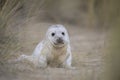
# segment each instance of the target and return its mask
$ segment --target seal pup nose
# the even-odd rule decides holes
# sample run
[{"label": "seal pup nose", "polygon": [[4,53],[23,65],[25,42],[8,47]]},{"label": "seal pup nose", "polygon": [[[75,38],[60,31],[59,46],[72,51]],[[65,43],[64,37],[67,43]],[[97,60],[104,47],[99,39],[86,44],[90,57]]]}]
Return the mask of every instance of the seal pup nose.
[{"label": "seal pup nose", "polygon": [[57,43],[63,43],[63,39],[60,37],[57,39]]}]

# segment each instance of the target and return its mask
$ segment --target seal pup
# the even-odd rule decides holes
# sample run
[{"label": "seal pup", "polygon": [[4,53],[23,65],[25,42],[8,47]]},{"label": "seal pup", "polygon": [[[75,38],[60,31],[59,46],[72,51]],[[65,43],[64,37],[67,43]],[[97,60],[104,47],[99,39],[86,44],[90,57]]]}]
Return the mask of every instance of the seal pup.
[{"label": "seal pup", "polygon": [[37,45],[32,55],[28,56],[29,55],[22,55],[17,59],[20,60],[24,60],[22,59],[28,60],[34,63],[34,65],[38,66],[36,67],[44,68],[48,66],[55,67],[60,67],[73,69],[74,67],[71,66],[72,61],[72,57],[70,43],[69,37],[68,33],[66,29],[63,25],[57,24],[58,25],[53,25],[49,27],[46,33],[46,35],[44,39]]}]

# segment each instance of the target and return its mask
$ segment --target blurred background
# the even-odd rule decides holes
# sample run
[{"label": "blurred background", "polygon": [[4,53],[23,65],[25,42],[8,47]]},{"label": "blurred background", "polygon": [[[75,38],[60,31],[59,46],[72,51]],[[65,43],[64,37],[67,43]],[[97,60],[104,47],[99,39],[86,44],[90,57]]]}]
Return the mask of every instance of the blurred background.
[{"label": "blurred background", "polygon": [[[39,80],[62,80],[60,79],[67,80],[120,80],[120,63],[119,59],[120,55],[120,35],[119,37],[120,31],[120,1],[118,0],[0,0],[0,80]],[[25,63],[16,63],[10,62],[10,61],[15,59],[21,55],[22,54],[31,55],[35,47],[44,37],[48,27],[55,24],[60,24],[64,25],[67,29],[69,33],[71,44],[73,58],[72,65],[78,68],[75,70],[69,70],[58,68],[48,68],[44,70],[38,69],[33,68],[30,63],[29,65]]]}]

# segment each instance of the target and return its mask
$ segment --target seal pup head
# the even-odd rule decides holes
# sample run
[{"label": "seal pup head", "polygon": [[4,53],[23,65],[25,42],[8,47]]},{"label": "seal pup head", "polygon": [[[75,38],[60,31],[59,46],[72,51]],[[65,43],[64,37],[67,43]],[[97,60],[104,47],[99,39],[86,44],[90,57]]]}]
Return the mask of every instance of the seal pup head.
[{"label": "seal pup head", "polygon": [[51,28],[48,28],[48,30],[46,34],[46,36],[50,42],[54,47],[62,47],[68,44],[69,44],[70,40],[69,42],[69,38],[68,33],[66,29],[63,25],[57,24],[58,25],[53,25],[49,27]]}]

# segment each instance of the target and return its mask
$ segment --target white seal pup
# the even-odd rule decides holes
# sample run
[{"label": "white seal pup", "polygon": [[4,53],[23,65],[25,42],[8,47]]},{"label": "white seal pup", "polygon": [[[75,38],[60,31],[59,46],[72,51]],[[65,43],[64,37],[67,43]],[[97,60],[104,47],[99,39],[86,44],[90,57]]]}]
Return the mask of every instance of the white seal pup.
[{"label": "white seal pup", "polygon": [[56,25],[49,26],[51,27],[47,29],[49,30],[47,31],[45,39],[37,45],[32,55],[29,56],[25,55],[21,55],[18,60],[20,60],[25,59],[30,61],[34,63],[34,65],[38,66],[39,67],[44,68],[48,66],[48,65],[54,67],[72,68],[74,68],[71,65],[72,61],[72,57],[70,45],[70,42],[68,33],[66,29],[63,25],[58,24]]}]

